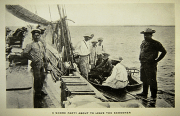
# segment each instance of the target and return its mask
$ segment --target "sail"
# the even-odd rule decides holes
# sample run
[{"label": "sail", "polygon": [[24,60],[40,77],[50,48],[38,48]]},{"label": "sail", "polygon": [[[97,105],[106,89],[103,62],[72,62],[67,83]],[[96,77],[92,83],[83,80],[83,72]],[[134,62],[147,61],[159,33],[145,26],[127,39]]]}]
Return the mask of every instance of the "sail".
[{"label": "sail", "polygon": [[17,17],[27,22],[32,23],[41,24],[47,26],[49,23],[50,25],[50,22],[35,14],[19,5],[6,5],[6,9],[12,14]]}]

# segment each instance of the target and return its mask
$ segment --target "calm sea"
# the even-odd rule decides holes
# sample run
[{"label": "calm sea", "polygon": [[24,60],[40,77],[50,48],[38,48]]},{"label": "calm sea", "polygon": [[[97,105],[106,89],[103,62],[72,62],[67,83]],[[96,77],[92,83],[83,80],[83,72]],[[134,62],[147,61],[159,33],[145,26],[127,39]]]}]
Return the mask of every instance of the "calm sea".
[{"label": "calm sea", "polygon": [[[104,42],[103,40],[105,50],[111,54],[111,56],[115,56],[115,55],[123,57],[123,59],[122,63],[128,67],[137,67],[139,70],[140,64],[139,59],[140,45],[143,40],[144,39],[142,34],[139,33],[149,27],[155,30],[157,31],[155,32],[153,36],[155,40],[157,40],[162,43],[166,50],[167,50],[167,54],[166,55],[158,64],[157,81],[158,79],[158,88],[162,90],[170,91],[174,92],[175,88],[174,89],[175,81],[175,27],[161,26],[80,26],[76,27],[72,26],[74,27],[69,27],[71,36],[71,39],[74,46],[80,41],[83,39],[83,35],[87,33],[94,34],[94,38],[92,39],[96,39],[100,37],[104,38]],[[11,27],[9,28],[15,31],[18,27]],[[29,32],[30,33],[26,36],[31,39],[31,33]],[[48,37],[51,43],[51,38],[49,35]]]},{"label": "calm sea", "polygon": [[123,59],[122,63],[128,67],[135,67],[139,68],[140,67],[139,56],[140,49],[140,45],[144,38],[143,39],[143,34],[139,33],[149,27],[157,31],[153,34],[153,38],[158,41],[161,42],[167,51],[167,53],[165,57],[158,64],[158,70],[157,75],[158,85],[159,89],[161,89],[169,91],[174,91],[174,87],[175,81],[174,83],[175,77],[175,27],[161,26],[80,26],[78,27],[69,27],[71,35],[71,37],[73,45],[75,45],[80,41],[83,39],[83,34],[90,33],[90,34],[94,34],[94,38],[92,39],[96,39],[103,36],[104,40],[104,47],[108,53],[109,52],[113,57],[115,55],[123,57]]}]

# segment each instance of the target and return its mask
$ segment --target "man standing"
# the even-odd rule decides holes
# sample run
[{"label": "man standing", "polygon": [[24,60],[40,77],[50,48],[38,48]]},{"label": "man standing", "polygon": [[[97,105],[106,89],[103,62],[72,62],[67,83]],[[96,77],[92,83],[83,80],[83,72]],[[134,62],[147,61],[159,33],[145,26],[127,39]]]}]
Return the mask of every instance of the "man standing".
[{"label": "man standing", "polygon": [[82,75],[82,76],[88,80],[89,65],[89,60],[90,48],[89,39],[90,41],[93,37],[93,36],[89,34],[85,34],[87,35],[84,35],[84,40],[83,40],[77,45],[75,50],[75,54],[79,55],[79,68]]},{"label": "man standing", "polygon": [[[149,86],[150,86],[151,96],[150,100],[151,100],[155,101],[157,96],[157,82],[156,77],[157,67],[157,63],[162,59],[163,59],[166,54],[166,50],[165,49],[160,42],[157,41],[152,39],[153,34],[156,31],[149,28],[145,29],[147,30],[141,32],[141,34],[144,34],[144,40],[143,40],[141,45],[140,48],[141,49],[139,59],[141,64],[140,71],[140,78],[143,83],[143,92],[137,95],[145,97],[147,97],[148,91]],[[158,58],[158,54],[160,51],[161,53]]]},{"label": "man standing", "polygon": [[95,40],[91,42],[92,44],[90,48],[90,59],[91,69],[95,67],[97,58],[97,53],[96,49],[97,45],[95,44],[99,43]]},{"label": "man standing", "polygon": [[98,38],[97,52],[97,60],[96,65],[98,65],[102,62],[103,58],[103,57],[102,53],[105,52],[104,49],[103,42],[103,38]]},{"label": "man standing", "polygon": [[35,95],[34,94],[35,99],[38,98],[42,98],[43,95],[45,95],[47,94],[42,91],[43,83],[45,78],[44,71],[44,60],[46,60],[45,55],[45,53],[43,45],[39,40],[40,38],[40,30],[34,30],[30,33],[32,33],[33,42],[29,44],[27,44],[27,45],[23,52],[23,56],[28,58],[28,59],[32,61],[31,65],[33,70],[34,81],[34,85]]}]

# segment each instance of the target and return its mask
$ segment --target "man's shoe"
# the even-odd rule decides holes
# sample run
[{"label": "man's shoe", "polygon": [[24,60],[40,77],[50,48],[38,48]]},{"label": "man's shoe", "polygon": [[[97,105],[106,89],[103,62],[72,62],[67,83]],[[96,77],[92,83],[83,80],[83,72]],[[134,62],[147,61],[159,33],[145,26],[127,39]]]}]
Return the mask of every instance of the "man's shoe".
[{"label": "man's shoe", "polygon": [[41,95],[46,95],[48,94],[43,91],[41,91]]},{"label": "man's shoe", "polygon": [[153,102],[151,103],[156,102],[157,98],[153,97],[149,97],[151,98],[148,98],[148,101]]},{"label": "man's shoe", "polygon": [[136,95],[144,97],[147,97],[147,94],[143,93],[139,93],[141,94],[136,94]]}]

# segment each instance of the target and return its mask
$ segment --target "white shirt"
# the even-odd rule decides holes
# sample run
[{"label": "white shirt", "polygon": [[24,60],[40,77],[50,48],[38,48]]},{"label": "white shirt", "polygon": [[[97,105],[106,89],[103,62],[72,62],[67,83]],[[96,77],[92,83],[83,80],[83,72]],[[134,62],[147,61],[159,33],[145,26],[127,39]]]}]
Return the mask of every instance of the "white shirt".
[{"label": "white shirt", "polygon": [[96,63],[97,55],[96,51],[96,47],[91,46],[90,51],[90,63],[95,65]]},{"label": "white shirt", "polygon": [[80,43],[78,43],[77,47],[76,45],[75,53],[77,53],[79,55],[89,55],[90,54],[90,50],[89,41],[82,40]]},{"label": "white shirt", "polygon": [[104,52],[104,48],[102,47],[104,47],[102,43],[100,46],[98,44],[96,48],[97,50],[97,54],[102,54]]},{"label": "white shirt", "polygon": [[113,88],[124,88],[126,85],[127,87],[128,81],[127,73],[126,68],[121,64],[119,63],[115,66],[114,67],[112,71],[112,74],[109,76],[105,82],[105,83],[102,84],[105,85],[109,86]]}]

